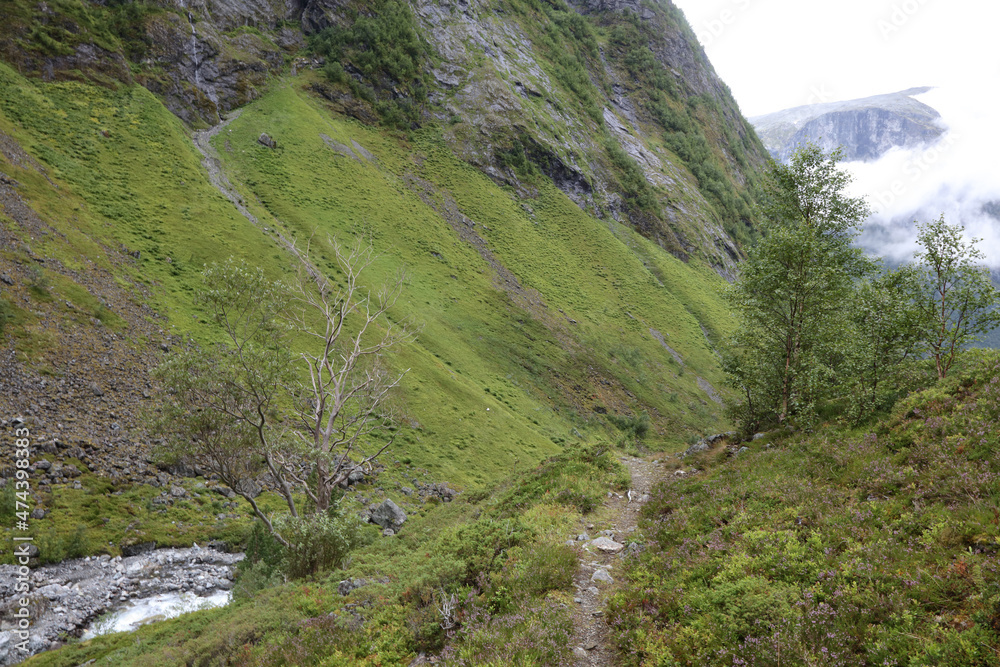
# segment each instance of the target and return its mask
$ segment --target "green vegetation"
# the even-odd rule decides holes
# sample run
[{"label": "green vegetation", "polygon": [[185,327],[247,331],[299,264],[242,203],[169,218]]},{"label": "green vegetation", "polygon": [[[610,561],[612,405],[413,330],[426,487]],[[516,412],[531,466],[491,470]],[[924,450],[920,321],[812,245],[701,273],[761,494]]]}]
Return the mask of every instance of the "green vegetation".
[{"label": "green vegetation", "polygon": [[[388,323],[386,315],[400,295],[403,280],[373,288],[364,285],[366,271],[376,259],[369,241],[359,238],[346,248],[332,241],[342,288],[335,288],[304,252],[300,257],[299,283],[294,286],[268,280],[261,269],[248,269],[230,260],[203,271],[204,287],[198,298],[229,339],[212,350],[187,349],[173,354],[153,372],[161,381],[167,397],[156,421],[156,429],[171,436],[172,442],[165,448],[171,457],[211,472],[247,501],[275,539],[290,552],[294,569],[304,569],[310,574],[327,567],[335,567],[345,557],[352,541],[342,513],[337,511],[335,494],[356,470],[368,472],[394,440],[388,432],[397,429],[390,404],[403,375],[386,371],[388,353],[414,336],[404,325]],[[267,473],[287,504],[288,515],[273,520],[255,504],[255,479]],[[301,343],[298,368],[293,363],[291,332],[296,332],[308,342]],[[296,423],[298,432],[289,436],[285,422]]]},{"label": "green vegetation", "polygon": [[[198,384],[203,398],[234,376],[219,369],[234,356],[199,357],[227,339],[216,303],[198,297],[204,265],[232,256],[231,266],[253,266],[261,283],[289,282],[295,262],[278,235],[308,246],[312,265],[334,292],[351,282],[328,238],[367,234],[373,242],[370,285],[390,280],[405,266],[407,281],[378,324],[380,332],[409,320],[424,326],[416,341],[383,360],[392,378],[407,371],[393,404],[397,418],[379,422],[393,446],[379,460],[384,469],[342,493],[329,468],[339,452],[323,451],[312,475],[292,491],[225,499],[210,480],[190,480],[183,498],[145,484],[114,484],[81,467],[80,488],[55,483],[40,493],[47,516],[31,525],[46,560],[106,552],[148,541],[169,547],[219,539],[248,546],[233,605],[141,630],[131,637],[105,637],[37,657],[30,664],[79,664],[94,659],[111,664],[406,664],[419,652],[439,653],[455,664],[556,664],[568,660],[572,579],[580,553],[563,542],[583,519],[602,524],[601,501],[629,481],[607,439],[632,448],[666,449],[728,425],[705,381],[719,388],[724,377],[711,343],[731,330],[720,277],[696,254],[683,263],[677,238],[649,231],[667,228],[664,194],[611,135],[603,123],[605,26],[559,2],[514,2],[524,32],[543,54],[539,64],[556,89],[528,102],[556,107],[546,143],[530,122],[496,138],[497,161],[528,183],[530,205],[519,185],[503,187],[455,155],[448,129],[427,123],[433,54],[421,38],[409,2],[386,0],[346,7],[348,22],[319,34],[310,46],[327,61],[324,83],[310,70],[276,84],[216,135],[212,144],[242,203],[260,221],[253,225],[210,185],[187,130],[147,91],[107,73],[72,75],[109,85],[36,81],[0,64],[0,129],[43,165],[45,172],[4,163],[24,199],[55,232],[32,239],[32,253],[46,258],[45,268],[23,287],[37,313],[19,312],[11,341],[30,364],[60,343],[51,322],[128,334],[136,313],[113,314],[85,285],[88,271],[106,271],[137,297],[148,290],[162,333],[189,337],[172,378]],[[57,21],[41,18],[32,42],[61,55],[88,41],[136,59],[149,55],[145,29],[158,9],[135,3],[82,4],[59,0]],[[594,134],[593,159],[619,180],[633,227],[594,217],[565,196],[548,176],[567,163],[589,170],[591,155],[568,155],[557,136],[579,123]],[[190,403],[161,411],[160,418],[191,417],[199,443],[215,440],[248,473],[260,473],[272,448],[258,447],[249,421],[229,429]],[[400,534],[387,539],[355,520],[358,509],[386,495],[405,506],[409,519]],[[311,348],[297,333],[279,341],[266,336],[236,350],[295,357]],[[720,108],[704,101],[682,106],[691,133],[722,121]],[[463,492],[453,503],[406,490],[417,483],[447,481]],[[287,428],[296,401],[286,396],[255,405]],[[691,158],[728,188],[727,156],[711,153]],[[329,111],[337,97],[359,101],[361,124]],[[700,216],[707,209],[683,172],[678,190],[688,190]],[[344,579],[365,583],[343,599],[336,591]],[[18,17],[30,24],[39,12],[17,2]],[[241,400],[261,387],[231,382]],[[265,130],[281,148],[271,151],[256,142]],[[671,77],[661,66],[654,73],[667,96]],[[57,378],[72,371],[54,362],[43,371]],[[136,348],[156,350],[161,339],[151,336]],[[672,224],[698,234],[697,224],[685,219]],[[300,509],[298,519],[279,516],[290,507]],[[721,127],[700,131],[707,143]],[[260,35],[247,25],[232,34]]]},{"label": "green vegetation", "polygon": [[[557,664],[568,659],[570,585],[577,565],[578,551],[561,543],[581,515],[565,498],[584,497],[599,499],[610,489],[622,489],[628,477],[606,445],[572,446],[540,467],[514,476],[515,480],[442,504],[428,503],[426,514],[412,517],[398,537],[378,539],[356,549],[345,569],[304,581],[262,588],[222,609],[203,611],[144,627],[133,633],[103,636],[33,657],[25,665],[77,665],[92,659],[106,665],[209,664],[271,665],[312,664],[372,666],[409,663],[418,652],[441,652],[456,664]],[[275,563],[274,551],[266,546],[266,533],[258,530],[249,560],[266,565]],[[341,581],[360,581],[360,586],[343,597],[336,591]],[[263,579],[267,568],[254,565],[243,571],[240,584],[254,571]],[[362,528],[369,537],[374,528]]]},{"label": "green vegetation", "polygon": [[[47,259],[0,306],[0,328],[28,365],[56,380],[71,371],[41,354],[61,344],[53,324],[126,333],[134,320],[112,312],[86,287],[87,272],[106,271],[126,290],[149,290],[162,330],[191,340],[165,369],[175,399],[193,387],[202,403],[232,389],[237,408],[287,428],[297,406],[316,405],[269,391],[288,382],[285,363],[312,349],[301,333],[272,335],[287,293],[270,293],[260,336],[222,327],[231,299],[198,297],[204,265],[224,258],[255,271],[209,273],[216,281],[241,276],[266,287],[290,283],[296,262],[279,236],[306,245],[319,294],[350,288],[354,280],[330,238],[370,237],[370,283],[399,287],[373,325],[381,333],[408,321],[424,327],[414,342],[381,359],[387,377],[401,377],[394,418],[374,408],[379,437],[361,438],[367,446],[393,442],[366,480],[342,490],[343,449],[299,450],[316,465],[289,490],[225,499],[212,480],[187,480],[183,494],[144,484],[115,484],[76,462],[79,483],[38,487],[45,516],[30,527],[45,560],[108,552],[149,541],[168,547],[219,539],[248,549],[231,605],[35,656],[28,665],[375,665],[406,664],[426,652],[458,665],[561,664],[569,661],[573,578],[581,553],[565,539],[587,523],[609,528],[603,499],[631,486],[618,454],[674,449],[729,426],[713,396],[725,377],[712,344],[734,333],[720,277],[695,254],[682,263],[681,236],[693,243],[715,217],[745,247],[754,240],[757,141],[727,94],[695,93],[658,55],[666,38],[630,12],[579,14],[560,0],[502,0],[489,8],[514,14],[553,90],[525,89],[525,118],[489,137],[504,187],[453,153],[467,127],[428,124],[431,54],[407,2],[347,3],[347,22],[317,36],[311,48],[326,59],[325,83],[310,71],[276,84],[213,137],[220,164],[258,224],[250,224],[209,182],[185,127],[140,86],[34,81],[0,64],[0,130],[44,166],[1,164],[20,196],[55,233],[13,230],[31,250],[1,249],[3,258],[29,268],[35,256]],[[834,162],[815,154],[774,172],[768,234],[754,253],[741,284],[743,358],[730,367],[755,404],[738,413],[745,431],[782,422],[791,426],[754,441],[734,458],[723,445],[690,461],[700,472],[658,487],[644,513],[644,535],[618,568],[609,622],[625,661],[645,665],[991,665],[1000,646],[997,408],[1000,403],[1000,357],[952,352],[981,328],[975,253],[942,220],[926,228],[924,268],[877,274],[847,246],[862,209],[841,195]],[[141,58],[152,5],[56,0],[56,14],[17,0],[9,21],[37,53],[65,54],[86,41]],[[213,439],[243,476],[254,476],[287,451],[259,421],[225,422],[189,401],[159,414],[188,428],[182,456]],[[612,82],[636,86],[636,141],[660,156],[677,155],[676,188],[656,186],[605,126],[602,110]],[[599,167],[618,179],[631,226],[585,212],[551,182],[558,162],[580,166],[583,182]],[[939,318],[939,368],[915,360],[930,310],[946,312],[954,292],[928,291],[952,266],[969,284],[973,311]],[[357,511],[384,496],[405,507],[408,521],[394,537],[357,521]],[[368,125],[329,111],[338,95],[360,101]],[[677,8],[655,3],[644,6],[690,37]],[[570,131],[587,133],[593,144],[574,156],[558,137]],[[449,503],[426,489],[444,480],[462,492]],[[239,379],[234,350],[256,357]],[[278,151],[256,143],[263,131],[278,141]],[[801,199],[789,195],[804,183],[816,189]],[[666,222],[669,206],[692,211]],[[313,443],[334,435],[313,425]],[[242,492],[241,475],[223,481]],[[232,33],[260,37],[245,25]],[[159,339],[134,344],[154,351]]]},{"label": "green vegetation", "polygon": [[[218,539],[232,545],[242,545],[252,524],[250,509],[243,501],[229,501],[199,479],[184,483],[189,495],[180,500],[167,499],[163,489],[144,484],[116,484],[104,477],[86,472],[75,479],[81,483],[81,488],[61,484],[45,486],[41,494],[41,505],[46,511],[46,519],[31,521],[30,534],[39,548],[41,563],[58,562],[66,558],[105,553],[119,556],[122,546],[154,541],[160,547],[189,547],[193,541],[202,544]],[[258,498],[258,503],[271,513],[280,507],[280,497],[268,493]],[[13,563],[13,555],[8,551],[1,562]],[[83,463],[70,459],[79,468],[84,468]],[[228,518],[221,520],[216,517],[221,513]]]},{"label": "green vegetation", "polygon": [[824,155],[818,147],[810,144],[797,152],[788,166],[772,163],[764,223],[766,237],[752,249],[730,294],[739,320],[726,367],[742,398],[736,410],[744,433],[751,433],[763,426],[785,421],[792,414],[810,415],[834,377],[835,358],[850,338],[845,323],[854,282],[874,269],[861,250],[851,245],[869,211],[863,199],[847,197],[843,192],[850,178],[836,167],[840,154]]},{"label": "green vegetation", "polygon": [[934,358],[939,379],[946,376],[960,350],[1000,325],[1000,313],[994,309],[1000,300],[1000,293],[993,285],[988,268],[980,264],[986,255],[974,247],[978,239],[967,242],[962,237],[963,227],[948,225],[942,216],[935,221],[918,226],[918,242],[923,249],[914,256],[918,260],[923,289],[914,302],[929,330],[926,340],[930,355]]},{"label": "green vegetation", "polygon": [[849,414],[856,420],[862,420],[869,414],[887,409],[905,390],[906,382],[899,372],[900,366],[904,361],[919,356],[922,335],[921,316],[916,304],[922,290],[915,272],[909,267],[903,267],[872,278],[863,279],[856,285],[849,313],[852,338],[843,359],[847,389],[850,400]]},{"label": "green vegetation", "polygon": [[[9,62],[29,63],[37,67],[37,57],[66,56],[74,54],[76,47],[82,44],[92,44],[111,53],[119,52],[136,61],[146,56],[150,45],[145,29],[148,18],[164,11],[158,4],[141,0],[113,0],[99,4],[74,0],[56,0],[42,4],[23,0],[15,0],[6,4],[6,20],[0,31],[4,38],[4,57]],[[128,76],[126,70],[120,70],[105,63],[94,63],[97,71],[87,73],[99,81],[110,83]]]},{"label": "green vegetation", "polygon": [[589,72],[593,68],[587,66],[598,62],[599,48],[595,31],[590,22],[563,2],[537,2],[547,21],[542,22],[545,31],[541,33],[541,42],[546,54],[553,64],[557,80],[576,97],[588,117],[603,128],[603,115],[599,92],[593,84]]},{"label": "green vegetation", "polygon": [[349,9],[348,25],[334,24],[315,35],[310,42],[312,51],[326,59],[324,72],[330,81],[347,87],[355,97],[371,103],[388,126],[404,129],[414,126],[420,120],[420,108],[427,98],[429,49],[418,33],[409,3],[399,0],[380,0],[362,6],[363,11],[353,7]]},{"label": "green vegetation", "polygon": [[[401,413],[380,485],[446,481],[461,489],[476,490],[560,452],[567,442],[618,434],[598,409],[621,415],[648,413],[651,421],[642,443],[653,450],[669,448],[708,430],[724,430],[725,416],[696,383],[699,376],[720,388],[724,378],[705,332],[718,341],[731,326],[717,273],[694,258],[687,265],[626,226],[593,219],[542,177],[530,216],[516,196],[454,156],[435,127],[414,131],[409,141],[334,115],[306,91],[314,81],[308,75],[259,99],[217,137],[214,144],[261,226],[250,225],[210,184],[181,123],[141,86],[105,88],[74,82],[38,83],[0,64],[0,128],[46,168],[46,176],[27,166],[2,166],[19,183],[18,194],[56,231],[31,240],[32,252],[53,260],[38,276],[31,309],[17,309],[5,337],[29,363],[58,380],[69,368],[43,359],[60,341],[33,311],[44,307],[49,317],[87,331],[95,317],[115,333],[128,325],[67,272],[112,271],[120,286],[150,293],[150,304],[167,318],[161,328],[209,348],[223,338],[208,311],[195,300],[204,264],[232,255],[274,279],[290,276],[290,258],[265,227],[302,240],[313,236],[318,265],[336,279],[335,259],[325,235],[351,236],[362,223],[372,234],[380,256],[373,268],[372,285],[407,266],[406,293],[390,314],[391,321],[416,320],[425,331],[392,362],[398,370],[409,368],[397,405]],[[32,527],[52,540],[50,553],[120,553],[121,545],[147,541],[171,547],[220,539],[235,545],[245,542],[251,508],[242,498],[232,502],[210,491],[170,504],[154,504],[164,490],[142,485],[92,486],[98,477],[81,465],[83,488],[55,484],[39,503],[50,513]],[[559,508],[593,511],[606,490],[585,483],[559,498]],[[345,157],[329,147],[320,135],[346,146],[358,141],[375,159]],[[456,232],[454,210],[476,222],[468,241]],[[265,129],[281,143],[281,151],[264,150],[255,140]],[[122,248],[142,255],[132,263],[110,258],[105,248]],[[269,492],[257,500],[267,514],[280,510],[282,500]],[[651,330],[655,330],[684,359],[684,372]],[[32,265],[19,250],[7,249],[3,256],[26,267]],[[80,526],[86,526],[86,544],[73,540]],[[490,252],[481,255],[478,238]]]},{"label": "green vegetation", "polygon": [[[659,126],[664,145],[679,158],[695,178],[700,191],[715,208],[727,232],[744,246],[750,246],[757,237],[757,216],[752,205],[759,183],[755,167],[747,157],[748,151],[763,154],[762,146],[749,126],[742,128],[741,138],[734,132],[733,121],[740,116],[731,109],[727,114],[713,97],[688,91],[654,54],[653,48],[664,48],[661,35],[655,34],[647,23],[630,11],[603,16],[608,32],[608,42],[620,62],[639,85],[646,98],[646,110]],[[659,7],[659,11],[665,11],[667,20],[683,33],[692,33],[685,19],[676,9]],[[742,170],[745,178],[735,178],[732,162]]]},{"label": "green vegetation", "polygon": [[0,340],[4,336],[5,330],[7,325],[15,320],[15,315],[13,306],[5,299],[0,299]]},{"label": "green vegetation", "polygon": [[[727,352],[726,369],[741,398],[731,409],[744,434],[785,423],[793,416],[804,425],[815,419],[819,402],[847,398],[856,421],[893,402],[903,388],[896,370],[905,359],[928,352],[935,361],[939,379],[945,377],[959,350],[1000,324],[1000,315],[994,309],[1000,299],[986,268],[974,263],[982,257],[974,243],[962,241],[962,228],[947,225],[943,219],[920,227],[918,264],[878,275],[878,264],[850,245],[869,209],[863,200],[843,194],[850,178],[837,168],[840,151],[825,156],[816,145],[807,145],[794,154],[789,166],[773,164],[765,209],[765,238],[752,250],[729,296],[740,320]],[[885,381],[895,379],[896,388]]]},{"label": "green vegetation", "polygon": [[1000,355],[969,352],[947,378],[939,381],[929,360],[912,368],[925,387],[900,400],[876,422],[856,429],[830,421],[811,434],[778,433],[752,444],[733,461],[724,449],[705,453],[694,465],[708,468],[706,474],[660,486],[643,511],[643,527],[652,544],[628,566],[627,583],[610,604],[609,625],[630,665],[779,665],[920,665],[993,666],[1000,654],[1000,574],[997,479],[1000,474],[997,421],[1000,402]]}]

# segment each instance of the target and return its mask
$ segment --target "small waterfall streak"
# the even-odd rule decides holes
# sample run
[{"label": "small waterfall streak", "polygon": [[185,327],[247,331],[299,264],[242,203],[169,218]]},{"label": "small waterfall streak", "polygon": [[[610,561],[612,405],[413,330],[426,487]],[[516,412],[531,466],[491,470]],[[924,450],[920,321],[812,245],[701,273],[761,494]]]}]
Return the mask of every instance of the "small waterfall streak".
[{"label": "small waterfall streak", "polygon": [[188,10],[187,15],[191,29],[191,44],[190,48],[194,72],[194,81],[196,87],[200,86],[200,77],[199,70],[200,64],[198,61],[197,38],[195,25],[192,13]]}]

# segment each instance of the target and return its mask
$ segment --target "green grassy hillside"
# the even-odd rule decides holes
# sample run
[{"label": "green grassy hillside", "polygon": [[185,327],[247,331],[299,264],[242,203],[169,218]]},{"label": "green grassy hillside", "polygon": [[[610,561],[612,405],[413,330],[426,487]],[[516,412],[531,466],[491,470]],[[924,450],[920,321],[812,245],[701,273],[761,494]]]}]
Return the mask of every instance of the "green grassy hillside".
[{"label": "green grassy hillside", "polygon": [[[629,487],[615,449],[670,450],[728,426],[722,410],[723,376],[714,347],[732,326],[722,295],[741,244],[751,240],[750,191],[760,150],[722,86],[697,58],[683,66],[692,83],[665,84],[664,48],[690,52],[690,39],[644,44],[652,28],[607,11],[584,18],[563,4],[507,2],[504,22],[490,11],[475,17],[517,55],[517,69],[502,71],[478,41],[462,56],[469,87],[441,88],[435,101],[399,111],[393,82],[377,73],[377,92],[387,100],[370,108],[362,89],[316,65],[292,69],[283,58],[304,55],[305,38],[277,39],[286,26],[272,6],[259,28],[229,26],[232,16],[180,12],[131,3],[102,6],[66,0],[47,10],[18,2],[16,15],[0,36],[0,145],[0,372],[0,419],[23,418],[31,430],[34,461],[32,503],[45,514],[29,523],[43,562],[102,553],[116,554],[139,543],[178,547],[217,539],[242,548],[252,524],[244,500],[221,497],[213,479],[167,466],[147,425],[157,412],[159,389],[148,372],[187,341],[204,347],[223,337],[196,300],[204,265],[232,256],[276,279],[292,277],[296,264],[286,240],[305,248],[334,282],[340,279],[328,240],[368,234],[380,256],[368,277],[371,287],[403,268],[408,280],[389,318],[418,324],[420,333],[387,361],[405,375],[397,400],[401,416],[380,473],[346,492],[343,507],[351,513],[389,497],[410,517],[397,539],[382,539],[368,526],[345,569],[308,582],[277,586],[261,568],[247,570],[246,587],[267,583],[252,600],[145,630],[138,642],[111,636],[39,655],[34,664],[75,664],[96,658],[107,664],[282,664],[291,649],[299,662],[396,664],[448,646],[460,664],[560,662],[567,658],[568,588],[580,553],[561,542],[583,521],[601,523],[601,498]],[[445,636],[438,609],[452,594],[462,598],[463,636]],[[627,79],[641,105],[601,114],[602,99]],[[210,159],[199,150],[208,136],[192,131],[238,104],[241,109],[211,137]],[[463,493],[453,503],[419,495],[406,488],[443,482]],[[334,590],[348,575],[373,582],[343,605]],[[432,20],[393,4],[405,26],[428,35]],[[497,93],[525,114],[481,114]],[[685,36],[683,19],[664,4],[656,15]],[[215,170],[229,179],[239,206],[212,185]],[[631,70],[654,73],[661,87],[649,95]],[[266,513],[281,510],[279,497],[266,492],[257,500]],[[441,29],[464,31],[463,14],[450,12]],[[213,67],[233,73],[235,82],[205,81]],[[442,66],[439,54],[425,52],[421,67]],[[661,115],[677,121],[670,136],[663,135]],[[403,97],[431,80],[423,70]],[[625,55],[650,61],[621,68]],[[521,77],[534,93],[514,92]],[[613,50],[611,66],[598,53]]]},{"label": "green grassy hillside", "polygon": [[[73,322],[79,343],[117,331],[136,354],[138,367],[127,374],[142,379],[159,354],[158,344],[185,335],[206,343],[219,335],[192,302],[203,264],[233,255],[278,277],[292,271],[291,257],[276,239],[274,229],[303,244],[311,238],[322,267],[328,234],[346,238],[364,229],[382,254],[372,280],[405,266],[410,278],[392,317],[416,320],[423,330],[391,363],[409,369],[401,397],[405,415],[391,460],[463,488],[487,483],[560,451],[565,442],[594,437],[618,438],[606,415],[649,413],[653,421],[646,445],[655,448],[675,447],[703,432],[725,429],[720,407],[704,388],[721,387],[722,376],[710,343],[726,333],[728,317],[720,296],[724,281],[696,258],[685,264],[629,228],[589,216],[543,178],[535,198],[522,198],[451,155],[433,126],[404,138],[331,113],[308,89],[309,77],[293,78],[247,108],[213,140],[224,167],[261,224],[254,226],[212,187],[186,129],[148,92],[139,86],[100,87],[74,82],[42,83],[0,66],[0,128],[27,158],[9,157],[3,166],[22,208],[6,208],[5,227],[15,241],[4,248],[4,262],[19,279],[5,296],[19,312],[5,338],[28,368],[56,379],[74,376],[74,349],[64,331]],[[97,519],[71,516],[61,525],[66,536],[82,524],[95,531],[93,544],[119,543],[122,536]],[[189,538],[169,527],[160,542],[180,543]],[[256,143],[262,131],[279,143],[274,151]],[[45,279],[43,292],[29,288],[34,271]]]}]

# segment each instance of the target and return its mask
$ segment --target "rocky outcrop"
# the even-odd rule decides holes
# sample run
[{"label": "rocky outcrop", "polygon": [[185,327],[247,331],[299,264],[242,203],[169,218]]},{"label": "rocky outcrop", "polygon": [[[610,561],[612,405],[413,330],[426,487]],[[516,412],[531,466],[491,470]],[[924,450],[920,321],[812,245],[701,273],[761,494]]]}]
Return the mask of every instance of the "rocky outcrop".
[{"label": "rocky outcrop", "polygon": [[724,440],[732,440],[737,436],[736,432],[725,432],[727,433],[716,434],[704,437],[692,445],[686,450],[679,455],[679,457],[685,457],[712,449],[716,444]]},{"label": "rocky outcrop", "polygon": [[893,147],[910,147],[933,142],[941,136],[944,130],[937,111],[913,97],[929,90],[929,88],[914,88],[896,93],[840,102],[807,105],[752,118],[751,120],[772,156],[779,161],[788,162],[795,149],[807,142],[817,143],[825,152],[842,147],[845,160],[871,161],[877,159]]},{"label": "rocky outcrop", "polygon": [[[726,231],[736,229],[733,210],[724,211],[707,200],[708,185],[663,145],[662,124],[649,109],[646,89],[624,63],[624,52],[608,58],[602,49],[571,30],[561,37],[582,70],[558,61],[536,19],[561,23],[556,17],[565,7],[502,12],[485,0],[410,0],[416,29],[434,55],[425,62],[429,103],[422,108],[423,121],[444,121],[445,138],[456,153],[497,181],[530,198],[538,193],[533,174],[542,173],[585,211],[626,223],[683,260],[697,253],[727,279],[735,275],[735,262],[743,253]],[[115,41],[102,38],[97,24],[79,24],[69,31],[79,43],[64,55],[40,55],[44,49],[17,54],[16,42],[32,35],[30,21],[6,42],[0,29],[0,51],[48,79],[86,76],[99,80],[137,81],[161,97],[172,112],[193,126],[216,125],[227,113],[257,98],[277,75],[325,65],[321,57],[299,58],[308,36],[334,25],[347,26],[357,15],[371,15],[373,5],[353,0],[166,0],[154,9],[138,11],[127,29],[135,34],[121,40],[121,54],[106,50]],[[679,105],[692,96],[706,101],[708,112],[697,115],[728,126],[727,132],[709,131],[709,136],[720,136],[718,158],[699,154],[698,161],[721,159],[723,178],[738,187],[746,185],[745,170],[760,167],[764,154],[679,10],[668,0],[652,3],[635,0],[570,0],[569,6],[593,24],[614,25],[614,14],[636,14],[644,30],[635,48],[647,46],[671,78]],[[372,101],[321,79],[309,85],[333,103],[331,109],[371,124],[380,120]],[[609,153],[608,134],[640,168],[647,181],[658,189],[658,206],[647,195],[638,205],[635,183],[623,189],[621,157]],[[83,19],[49,8],[31,19],[60,24]],[[529,164],[526,175],[501,156],[512,149]],[[408,96],[392,82],[380,81],[379,95]],[[356,80],[366,79],[362,72],[346,68]]]},{"label": "rocky outcrop", "polygon": [[392,531],[391,535],[399,531],[408,517],[403,510],[390,499],[387,499],[380,504],[373,506],[367,511],[368,522],[376,524],[388,531]]},{"label": "rocky outcrop", "polygon": [[[201,20],[192,12],[187,14],[167,13],[152,18],[147,25],[147,33],[151,46],[145,64],[155,66],[156,74],[144,73],[139,79],[145,86],[162,97],[170,110],[189,123],[218,123],[222,114],[256,99],[272,74],[281,69],[284,63],[284,52],[272,41],[255,32],[235,30],[235,34],[225,34],[226,21]],[[296,50],[305,44],[300,34],[297,39],[292,39],[288,46]]]}]

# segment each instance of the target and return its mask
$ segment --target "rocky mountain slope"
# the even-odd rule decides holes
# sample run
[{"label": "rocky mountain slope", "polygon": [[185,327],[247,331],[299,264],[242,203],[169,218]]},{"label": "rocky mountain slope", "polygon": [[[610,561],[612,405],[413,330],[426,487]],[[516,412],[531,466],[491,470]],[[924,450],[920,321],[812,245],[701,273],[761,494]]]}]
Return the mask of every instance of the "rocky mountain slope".
[{"label": "rocky mountain slope", "polygon": [[[398,400],[404,416],[381,474],[350,489],[344,501],[357,510],[390,497],[415,521],[454,495],[413,493],[412,489],[482,490],[578,443],[624,442],[648,414],[647,446],[663,449],[723,429],[722,372],[714,346],[731,326],[722,294],[753,231],[752,192],[766,154],[673,4],[627,2],[311,2],[43,3],[15,0],[0,33],[0,235],[0,319],[3,323],[0,427],[30,429],[33,451],[30,526],[40,563],[103,553],[114,557],[138,544],[177,547],[216,539],[238,545],[249,525],[244,507],[212,480],[162,461],[146,426],[159,401],[149,370],[186,339],[205,346],[220,337],[195,299],[203,265],[233,255],[279,279],[294,270],[288,244],[313,238],[323,266],[327,236],[369,232],[380,254],[372,281],[406,267],[410,279],[392,317],[420,322],[421,335],[389,362],[408,372]],[[271,512],[278,507],[266,488],[259,502]],[[15,467],[5,460],[0,475],[10,478]]]},{"label": "rocky mountain slope", "polygon": [[[289,266],[276,233],[287,239],[364,224],[385,228],[396,261],[426,268],[414,291],[431,290],[439,301],[419,313],[451,331],[472,360],[485,353],[439,302],[474,304],[478,280],[501,300],[482,311],[534,328],[553,350],[542,353],[536,344],[504,343],[511,356],[493,371],[522,396],[511,370],[520,367],[541,400],[586,414],[643,409],[684,425],[678,434],[705,428],[700,413],[717,415],[719,371],[710,347],[727,327],[715,286],[702,267],[729,278],[754,224],[748,201],[764,152],[673,5],[627,3],[403,3],[386,0],[377,9],[348,2],[155,4],[15,3],[0,36],[0,50],[12,67],[3,72],[5,299],[15,308],[7,339],[11,369],[6,418],[30,412],[42,423],[61,422],[61,445],[84,450],[106,440],[102,425],[57,418],[94,400],[107,404],[110,440],[141,441],[138,408],[153,389],[144,370],[181,335],[214,338],[190,301],[200,265],[234,252],[279,274]],[[213,158],[195,151],[183,122],[202,127],[247,102],[249,111],[212,138]],[[98,468],[124,466],[130,479],[155,478],[138,450]],[[230,191],[217,192],[210,177],[224,167],[233,177]],[[385,50],[385,42],[412,44],[412,54]],[[657,384],[664,364],[677,369],[665,386]],[[81,356],[103,338],[109,352]],[[671,409],[687,396],[702,408]],[[262,132],[275,138],[269,149],[255,141]],[[535,356],[558,372],[525,362]],[[135,354],[113,351],[126,340]]]},{"label": "rocky mountain slope", "polygon": [[910,147],[934,142],[945,130],[938,120],[940,116],[936,110],[913,98],[931,89],[925,87],[853,100],[806,105],[755,117],[750,119],[768,150],[775,159],[786,163],[797,147],[807,142],[817,143],[826,151],[843,146],[845,160],[873,161],[877,159],[892,147]]}]

